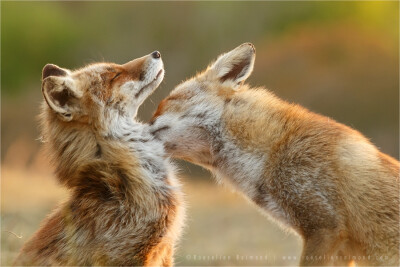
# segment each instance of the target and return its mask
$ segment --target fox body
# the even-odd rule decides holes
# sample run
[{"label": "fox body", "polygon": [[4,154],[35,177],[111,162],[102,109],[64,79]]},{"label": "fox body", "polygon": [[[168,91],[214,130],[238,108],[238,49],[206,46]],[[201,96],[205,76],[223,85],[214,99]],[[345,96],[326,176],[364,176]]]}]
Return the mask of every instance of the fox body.
[{"label": "fox body", "polygon": [[137,110],[144,100],[158,87],[164,76],[163,64],[159,53],[155,52],[150,55],[131,61],[123,65],[108,63],[97,63],[75,71],[71,71],[49,64],[43,69],[42,89],[45,100],[41,112],[42,133],[55,165],[58,180],[70,190],[70,198],[58,208],[45,220],[40,228],[24,246],[15,263],[17,265],[100,265],[117,266],[148,265],[169,266],[173,264],[173,251],[181,230],[184,212],[182,194],[173,167],[165,155],[162,143],[154,138],[148,126],[134,120]]},{"label": "fox body", "polygon": [[357,264],[374,265],[399,265],[399,162],[381,152],[357,131],[323,116],[311,112],[300,106],[285,102],[263,88],[251,88],[243,83],[252,71],[255,58],[254,45],[244,44],[221,56],[202,73],[180,84],[160,104],[151,122],[156,138],[162,140],[166,149],[173,157],[183,159],[205,167],[213,173],[218,181],[230,184],[274,219],[300,235],[305,240],[300,265],[337,265],[348,264],[350,260],[356,259]]}]

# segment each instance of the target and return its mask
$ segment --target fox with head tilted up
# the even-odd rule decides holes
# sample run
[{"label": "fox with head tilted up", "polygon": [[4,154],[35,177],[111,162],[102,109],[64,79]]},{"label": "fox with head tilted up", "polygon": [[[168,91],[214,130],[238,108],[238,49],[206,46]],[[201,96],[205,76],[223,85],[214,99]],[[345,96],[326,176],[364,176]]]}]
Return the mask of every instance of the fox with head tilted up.
[{"label": "fox with head tilted up", "polygon": [[183,159],[205,167],[211,171],[219,181],[229,183],[270,216],[300,235],[304,242],[300,265],[345,265],[355,258],[357,265],[399,265],[399,162],[391,157],[382,153],[359,132],[323,116],[313,113],[298,105],[287,103],[263,88],[251,88],[243,83],[252,72],[255,59],[255,49],[252,44],[246,43],[222,55],[203,72],[177,86],[160,104],[152,120],[152,126],[155,137],[163,142],[166,149],[173,157]]},{"label": "fox with head tilted up", "polygon": [[138,108],[149,95],[158,87],[165,75],[160,53],[156,51],[151,54],[131,61],[122,65],[111,63],[96,63],[75,71],[67,70],[51,64],[46,65],[43,70],[42,89],[44,100],[41,116],[43,137],[56,168],[56,174],[59,181],[70,190],[70,198],[50,215],[35,234],[23,247],[14,265],[33,265],[37,266],[60,265],[153,266],[172,266],[174,247],[180,235],[184,212],[183,201],[179,183],[174,173],[174,169],[164,151],[162,143],[153,137],[147,124],[138,123],[135,119]]}]

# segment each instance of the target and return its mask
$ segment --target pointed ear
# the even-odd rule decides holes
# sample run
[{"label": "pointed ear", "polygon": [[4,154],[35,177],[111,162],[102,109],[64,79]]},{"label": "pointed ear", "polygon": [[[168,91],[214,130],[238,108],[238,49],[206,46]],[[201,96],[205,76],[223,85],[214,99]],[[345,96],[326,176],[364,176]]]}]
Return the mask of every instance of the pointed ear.
[{"label": "pointed ear", "polygon": [[69,70],[61,68],[56,65],[52,64],[46,64],[42,71],[42,80],[50,76],[56,76],[60,77],[69,75]]},{"label": "pointed ear", "polygon": [[58,114],[61,119],[65,121],[71,121],[74,117],[80,110],[80,101],[81,95],[75,88],[74,82],[71,78],[67,77],[49,76],[43,80],[42,85],[42,92],[45,99],[48,105],[54,112]]},{"label": "pointed ear", "polygon": [[223,82],[230,80],[237,84],[238,84],[246,80],[250,75],[253,69],[255,58],[255,47],[250,43],[245,43],[222,55],[213,63],[209,69],[210,70],[214,71],[220,81]]}]

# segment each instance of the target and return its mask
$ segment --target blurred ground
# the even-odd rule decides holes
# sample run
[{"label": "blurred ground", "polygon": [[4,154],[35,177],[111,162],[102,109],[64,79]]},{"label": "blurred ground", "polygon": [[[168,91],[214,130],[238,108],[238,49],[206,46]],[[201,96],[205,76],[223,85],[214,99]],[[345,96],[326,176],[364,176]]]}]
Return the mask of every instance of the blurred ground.
[{"label": "blurred ground", "polygon": [[[185,266],[208,265],[293,265],[299,262],[293,258],[299,256],[301,247],[300,239],[293,234],[287,234],[275,224],[271,222],[239,195],[222,186],[217,185],[210,181],[191,180],[189,176],[183,179],[188,207],[187,225],[175,257],[176,265]],[[1,265],[11,265],[23,243],[36,231],[44,217],[59,203],[67,197],[67,192],[57,185],[51,174],[19,171],[3,165],[2,172],[2,185],[3,190],[1,198],[1,223],[2,227],[1,240]],[[23,236],[20,239],[8,231]]]}]

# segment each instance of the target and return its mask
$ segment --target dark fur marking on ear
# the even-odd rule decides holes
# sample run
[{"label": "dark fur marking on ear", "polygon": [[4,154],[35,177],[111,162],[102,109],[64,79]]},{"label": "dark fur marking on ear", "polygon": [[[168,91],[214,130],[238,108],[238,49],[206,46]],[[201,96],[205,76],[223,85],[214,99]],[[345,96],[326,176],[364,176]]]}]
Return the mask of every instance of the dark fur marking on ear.
[{"label": "dark fur marking on ear", "polygon": [[66,87],[64,87],[62,91],[58,92],[54,92],[54,91],[50,93],[51,97],[58,102],[60,106],[65,106],[66,104],[70,99],[70,97],[74,97],[75,98],[68,88]]},{"label": "dark fur marking on ear", "polygon": [[67,74],[68,73],[64,70],[53,64],[47,64],[43,69],[42,74],[42,78],[43,80],[48,77],[51,76],[66,76]]},{"label": "dark fur marking on ear", "polygon": [[233,65],[232,69],[226,74],[220,78],[221,82],[223,82],[229,79],[234,80],[235,80],[241,77],[238,75],[243,72],[243,73],[247,73],[246,72],[249,67],[251,62],[251,58],[245,58],[244,60],[238,63]]}]

